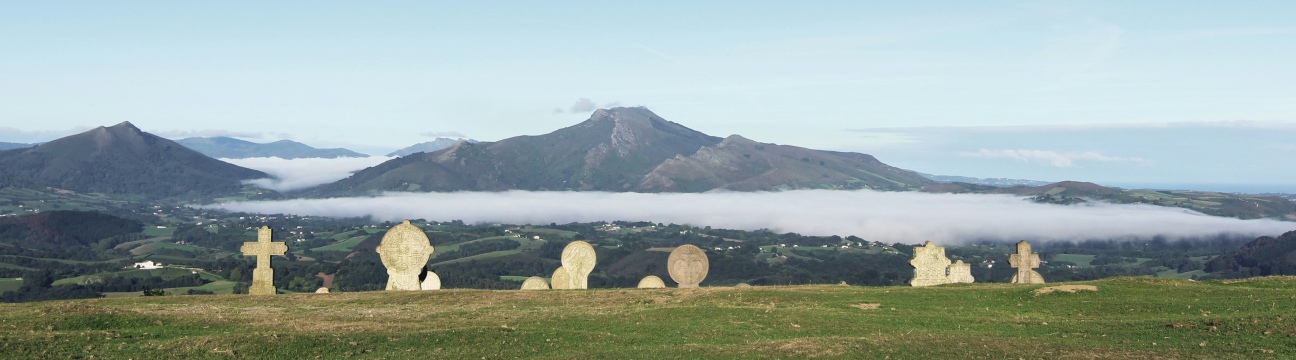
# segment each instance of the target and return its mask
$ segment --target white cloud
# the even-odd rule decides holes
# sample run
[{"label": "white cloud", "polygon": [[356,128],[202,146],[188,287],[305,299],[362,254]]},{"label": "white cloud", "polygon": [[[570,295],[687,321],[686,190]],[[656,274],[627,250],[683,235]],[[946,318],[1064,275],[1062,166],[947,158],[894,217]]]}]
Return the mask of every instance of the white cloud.
[{"label": "white cloud", "polygon": [[468,136],[462,133],[454,131],[440,131],[436,132],[425,132],[420,134],[421,136],[432,137],[462,138],[468,138]]},{"label": "white cloud", "polygon": [[332,159],[320,158],[284,159],[276,157],[265,158],[221,159],[220,160],[240,166],[262,171],[274,176],[274,178],[250,180],[249,183],[259,187],[282,192],[286,192],[304,189],[337,181],[350,176],[353,172],[382,163],[393,158],[382,156],[372,156],[361,158],[340,158]]},{"label": "white cloud", "polygon": [[570,107],[570,113],[582,113],[594,111],[597,107],[597,104],[591,100],[587,98],[580,98],[577,102]]},{"label": "white cloud", "polygon": [[1045,163],[1055,167],[1064,168],[1075,166],[1075,161],[1116,162],[1143,162],[1143,159],[1135,157],[1121,157],[1107,156],[1095,151],[1077,152],[1060,152],[1044,150],[1028,150],[1024,149],[1012,150],[995,150],[981,149],[977,152],[963,152],[958,155],[982,158],[1006,158],[1031,163]]},{"label": "white cloud", "polygon": [[1296,223],[1270,220],[1246,220],[1209,216],[1183,209],[1141,205],[1111,205],[1069,206],[1038,204],[1008,195],[933,194],[910,192],[804,190],[800,191],[749,193],[720,192],[696,194],[660,194],[588,192],[528,192],[390,193],[377,197],[342,198],[230,203],[212,206],[233,211],[341,217],[370,216],[381,222],[420,218],[437,221],[462,220],[471,223],[537,224],[626,220],[686,224],[750,230],[766,228],[782,232],[795,232],[807,235],[855,235],[872,241],[915,243],[931,240],[947,245],[982,240],[1015,240],[1048,241],[1163,236],[1175,238],[1236,234],[1249,236],[1276,235],[1296,229]]}]

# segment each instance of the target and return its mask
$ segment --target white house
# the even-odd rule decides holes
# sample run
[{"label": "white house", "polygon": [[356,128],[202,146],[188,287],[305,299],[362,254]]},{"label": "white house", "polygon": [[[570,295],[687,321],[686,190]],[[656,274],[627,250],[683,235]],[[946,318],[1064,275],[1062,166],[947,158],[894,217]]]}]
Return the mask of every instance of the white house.
[{"label": "white house", "polygon": [[142,262],[136,263],[129,266],[126,268],[142,269],[146,270],[159,269],[163,267],[161,263],[156,263],[152,261],[147,260]]}]

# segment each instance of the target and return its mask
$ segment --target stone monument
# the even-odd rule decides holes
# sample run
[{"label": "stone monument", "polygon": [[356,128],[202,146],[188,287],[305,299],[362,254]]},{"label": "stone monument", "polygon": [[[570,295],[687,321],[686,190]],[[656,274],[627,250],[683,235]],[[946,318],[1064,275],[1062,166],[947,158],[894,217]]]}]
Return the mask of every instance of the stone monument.
[{"label": "stone monument", "polygon": [[704,251],[696,246],[690,244],[686,244],[677,247],[670,254],[667,260],[668,270],[669,276],[677,283],[679,288],[697,288],[709,272],[709,261]]},{"label": "stone monument", "polygon": [[257,256],[257,264],[253,272],[253,281],[247,292],[252,295],[276,295],[276,289],[273,284],[273,270],[270,264],[270,257],[276,255],[284,256],[288,248],[284,242],[271,242],[272,231],[268,226],[264,226],[258,230],[258,240],[254,242],[245,242],[240,249],[244,256]]},{"label": "stone monument", "polygon": [[948,283],[946,272],[951,262],[945,255],[945,248],[937,246],[931,241],[926,241],[923,246],[913,248],[914,258],[909,262],[914,268],[914,276],[910,282],[911,286],[918,287],[939,285]]},{"label": "stone monument", "polygon": [[948,267],[948,283],[974,283],[974,278],[971,273],[971,268],[970,264],[966,264],[961,260],[959,260]]},{"label": "stone monument", "polygon": [[558,267],[554,272],[551,278],[552,289],[571,289],[571,282],[569,272],[563,267]]},{"label": "stone monument", "polygon": [[549,290],[550,288],[549,284],[543,277],[533,276],[528,278],[523,282],[521,286],[521,290]]},{"label": "stone monument", "polygon": [[389,275],[386,290],[421,290],[422,288],[419,278],[420,274],[434,250],[426,234],[407,220],[402,223],[393,227],[385,234],[376,250]]},{"label": "stone monument", "polygon": [[566,289],[588,289],[588,276],[592,271],[596,264],[596,254],[594,249],[588,242],[577,240],[569,243],[564,249],[561,256],[562,267],[567,270],[570,284]]},{"label": "stone monument", "polygon": [[420,290],[437,290],[441,289],[441,281],[439,277],[435,272],[429,271],[425,269],[422,277],[423,279],[420,284]]},{"label": "stone monument", "polygon": [[1031,269],[1037,268],[1042,264],[1038,254],[1031,253],[1031,246],[1027,241],[1023,240],[1016,244],[1017,253],[1010,255],[1009,261],[1010,266],[1017,269],[1017,271],[1010,283],[1019,284],[1041,284],[1045,283],[1043,277],[1037,272]]},{"label": "stone monument", "polygon": [[329,289],[326,287],[320,287],[314,292],[317,294],[325,294],[330,293]]},{"label": "stone monument", "polygon": [[638,283],[637,288],[665,288],[666,286],[663,280],[655,275],[650,275],[645,277]]}]

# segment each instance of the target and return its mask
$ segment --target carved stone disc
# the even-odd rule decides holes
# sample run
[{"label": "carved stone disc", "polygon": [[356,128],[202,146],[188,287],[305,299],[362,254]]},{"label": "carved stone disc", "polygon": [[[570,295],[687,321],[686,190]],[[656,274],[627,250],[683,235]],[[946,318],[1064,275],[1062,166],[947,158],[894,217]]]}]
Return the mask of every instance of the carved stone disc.
[{"label": "carved stone disc", "polygon": [[671,278],[678,283],[680,288],[696,288],[703,280],[707,276],[709,269],[709,261],[704,251],[696,246],[690,244],[686,244],[678,247],[669,254],[668,261],[668,271]]}]

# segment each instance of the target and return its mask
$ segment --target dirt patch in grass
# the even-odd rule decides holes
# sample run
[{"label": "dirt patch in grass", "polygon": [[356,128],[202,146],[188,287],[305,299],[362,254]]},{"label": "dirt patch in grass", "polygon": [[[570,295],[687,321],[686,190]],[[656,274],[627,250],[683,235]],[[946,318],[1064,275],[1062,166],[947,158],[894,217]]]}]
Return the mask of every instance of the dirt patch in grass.
[{"label": "dirt patch in grass", "polygon": [[882,304],[874,303],[862,303],[860,304],[851,305],[851,306],[857,308],[864,310],[875,310],[880,308]]},{"label": "dirt patch in grass", "polygon": [[1081,291],[1091,291],[1098,292],[1098,287],[1091,285],[1064,285],[1062,286],[1056,286],[1041,288],[1033,291],[1033,294],[1037,296],[1057,292],[1075,293]]}]

